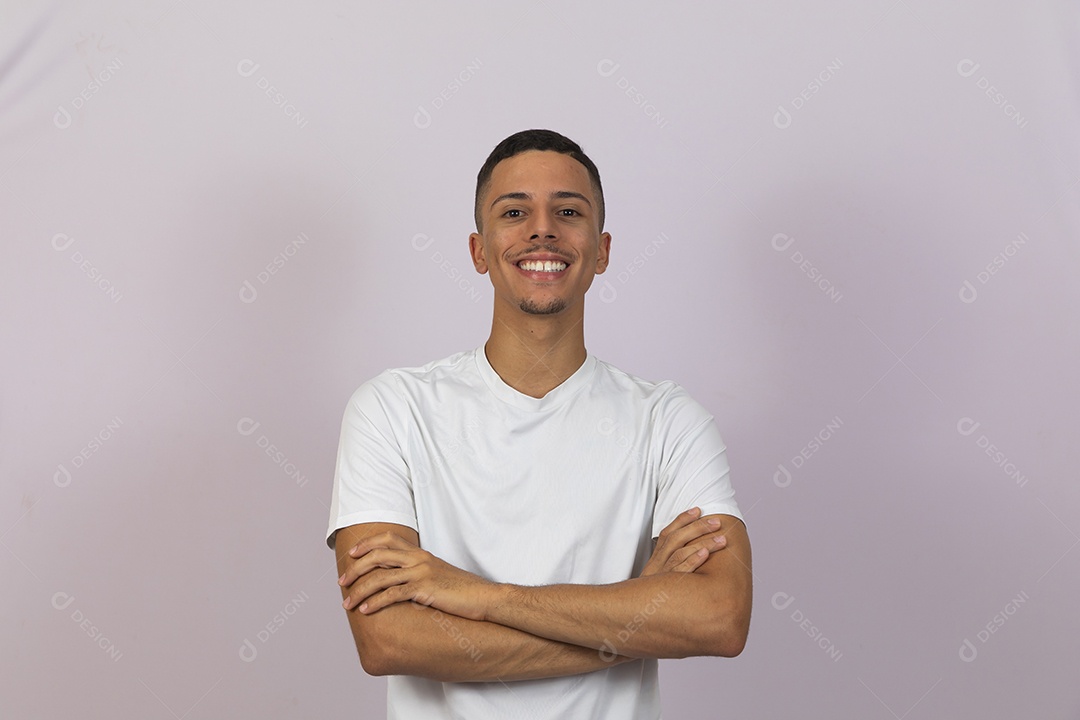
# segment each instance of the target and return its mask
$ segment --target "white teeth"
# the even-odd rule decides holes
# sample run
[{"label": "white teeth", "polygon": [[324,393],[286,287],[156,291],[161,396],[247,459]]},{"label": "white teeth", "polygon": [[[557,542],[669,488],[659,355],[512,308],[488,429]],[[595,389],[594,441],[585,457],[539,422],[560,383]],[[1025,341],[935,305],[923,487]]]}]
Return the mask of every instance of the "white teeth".
[{"label": "white teeth", "polygon": [[564,262],[547,260],[543,261],[537,260],[526,260],[519,263],[519,265],[523,270],[549,272],[559,272],[564,270],[567,266]]}]

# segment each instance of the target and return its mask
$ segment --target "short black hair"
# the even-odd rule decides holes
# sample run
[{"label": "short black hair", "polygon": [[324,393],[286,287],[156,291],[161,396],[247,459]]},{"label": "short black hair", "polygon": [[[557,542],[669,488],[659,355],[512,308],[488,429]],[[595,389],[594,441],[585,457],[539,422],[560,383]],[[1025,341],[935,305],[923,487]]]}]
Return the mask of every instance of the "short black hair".
[{"label": "short black hair", "polygon": [[494,168],[501,161],[530,150],[554,151],[568,155],[582,164],[588,172],[597,201],[597,210],[600,231],[604,228],[605,209],[602,186],[597,167],[576,142],[554,131],[543,129],[530,129],[513,134],[499,143],[491,153],[478,173],[474,209],[474,215],[477,231],[481,233],[482,199],[488,189]]}]

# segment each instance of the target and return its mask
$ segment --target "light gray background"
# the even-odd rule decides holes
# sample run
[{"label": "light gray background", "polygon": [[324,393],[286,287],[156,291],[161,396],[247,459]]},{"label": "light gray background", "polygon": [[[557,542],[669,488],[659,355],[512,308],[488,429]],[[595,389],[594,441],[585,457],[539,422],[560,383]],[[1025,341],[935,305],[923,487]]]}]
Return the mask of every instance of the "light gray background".
[{"label": "light gray background", "polygon": [[727,3],[303,3],[115,2],[68,4],[5,2],[0,13],[0,214],[3,241],[0,556],[2,597],[0,716],[27,718],[385,717],[385,679],[367,677],[358,665],[324,538],[341,413],[352,390],[385,367],[421,364],[482,343],[489,331],[492,290],[467,259],[475,175],[491,147],[515,130],[547,126],[578,140],[599,166],[606,192],[613,264],[589,292],[586,340],[590,352],[640,377],[677,380],[717,417],[754,546],[755,604],[749,646],[739,658],[661,662],[665,717],[892,718],[1000,717],[1079,718],[1080,490],[1068,450],[1080,435],[1076,274],[1080,223],[1077,13],[1074,4],[907,0]]}]

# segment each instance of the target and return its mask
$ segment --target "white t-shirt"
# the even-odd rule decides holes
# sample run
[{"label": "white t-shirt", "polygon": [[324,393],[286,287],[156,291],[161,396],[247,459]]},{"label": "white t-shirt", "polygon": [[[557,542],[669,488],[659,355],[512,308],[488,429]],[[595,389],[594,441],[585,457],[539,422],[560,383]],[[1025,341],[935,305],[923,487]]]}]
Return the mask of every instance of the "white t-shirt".
[{"label": "white t-shirt", "polygon": [[[333,490],[327,544],[333,549],[336,529],[367,522],[397,523],[417,530],[421,546],[449,563],[493,581],[523,585],[608,584],[638,576],[651,555],[654,537],[681,512],[698,505],[704,514],[724,513],[743,519],[734,498],[724,444],[712,416],[673,381],[652,383],[630,375],[590,355],[575,373],[540,399],[525,395],[506,384],[492,368],[482,346],[420,367],[387,370],[357,388],[344,413]],[[657,659],[640,659],[590,673],[512,682],[445,683],[414,676],[388,677],[388,717],[392,720],[597,718],[654,720],[660,717]]]}]

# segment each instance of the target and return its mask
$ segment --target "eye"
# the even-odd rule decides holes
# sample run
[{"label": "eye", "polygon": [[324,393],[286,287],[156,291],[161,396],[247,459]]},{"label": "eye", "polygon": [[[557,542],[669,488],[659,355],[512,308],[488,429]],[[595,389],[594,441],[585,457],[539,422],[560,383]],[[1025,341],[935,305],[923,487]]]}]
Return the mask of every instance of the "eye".
[{"label": "eye", "polygon": [[570,213],[570,215],[566,215],[567,217],[576,216],[580,214],[577,210],[570,208],[565,208],[559,211],[561,213]]},{"label": "eye", "polygon": [[510,209],[503,213],[504,216],[515,217],[515,218],[520,216],[518,215],[511,215],[511,213],[519,213],[522,211],[518,209]]}]

